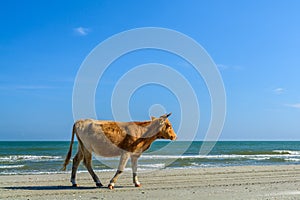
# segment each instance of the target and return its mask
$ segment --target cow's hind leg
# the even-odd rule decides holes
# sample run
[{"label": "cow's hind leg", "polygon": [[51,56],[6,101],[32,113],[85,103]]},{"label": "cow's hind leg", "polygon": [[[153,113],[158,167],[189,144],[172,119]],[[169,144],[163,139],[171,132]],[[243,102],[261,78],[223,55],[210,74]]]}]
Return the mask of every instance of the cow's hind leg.
[{"label": "cow's hind leg", "polygon": [[130,154],[128,153],[123,153],[120,158],[120,160],[119,164],[118,169],[114,176],[110,181],[109,185],[108,186],[109,189],[113,189],[116,182],[119,177],[124,170],[129,158]]},{"label": "cow's hind leg", "polygon": [[141,187],[141,183],[138,181],[137,172],[137,168],[138,160],[139,156],[135,155],[132,155],[131,158],[132,169],[133,177],[133,182],[136,188],[137,187]]},{"label": "cow's hind leg", "polygon": [[103,186],[98,177],[95,173],[92,168],[92,153],[91,153],[86,149],[84,148],[83,150],[84,154],[84,158],[83,162],[91,176],[92,176],[93,179],[96,184],[97,187],[101,187]]},{"label": "cow's hind leg", "polygon": [[81,149],[80,148],[79,146],[78,151],[74,158],[73,159],[72,169],[71,178],[72,185],[73,187],[77,187],[76,180],[76,174],[78,167],[80,163],[83,158],[83,154]]}]

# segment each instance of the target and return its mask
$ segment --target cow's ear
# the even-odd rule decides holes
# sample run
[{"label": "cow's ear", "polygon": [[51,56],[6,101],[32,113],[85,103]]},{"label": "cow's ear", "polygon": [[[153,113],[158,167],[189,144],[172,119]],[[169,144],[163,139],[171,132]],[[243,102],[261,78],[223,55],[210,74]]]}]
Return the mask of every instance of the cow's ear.
[{"label": "cow's ear", "polygon": [[151,121],[152,121],[157,118],[154,118],[156,117],[151,116]]}]

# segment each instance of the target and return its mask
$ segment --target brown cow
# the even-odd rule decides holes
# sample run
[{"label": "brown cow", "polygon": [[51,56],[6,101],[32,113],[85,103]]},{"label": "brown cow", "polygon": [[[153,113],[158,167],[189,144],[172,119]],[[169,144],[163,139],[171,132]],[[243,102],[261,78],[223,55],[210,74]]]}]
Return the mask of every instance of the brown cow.
[{"label": "brown cow", "polygon": [[116,181],[124,169],[129,158],[131,158],[133,177],[133,182],[137,188],[141,186],[141,185],[137,177],[137,161],[141,154],[150,147],[151,143],[157,139],[167,139],[174,140],[176,139],[176,135],[169,120],[167,118],[172,114],[170,113],[157,118],[152,117],[152,121],[136,122],[124,122],[102,121],[89,119],[76,121],[73,126],[72,137],[68,154],[67,155],[63,167],[64,171],[70,160],[74,138],[75,132],[78,140],[78,151],[76,155],[73,159],[73,162],[71,178],[72,186],[76,187],[76,171],[82,159],[88,171],[98,187],[103,186],[98,177],[94,172],[92,168],[92,154],[93,152],[98,155],[106,157],[121,156],[117,172],[111,180],[108,186],[109,189],[113,189]]}]

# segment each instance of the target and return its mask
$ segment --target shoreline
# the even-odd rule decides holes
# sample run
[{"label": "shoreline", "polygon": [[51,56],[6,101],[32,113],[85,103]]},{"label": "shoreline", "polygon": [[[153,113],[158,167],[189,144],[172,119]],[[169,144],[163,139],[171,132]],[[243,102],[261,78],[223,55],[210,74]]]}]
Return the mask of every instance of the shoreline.
[{"label": "shoreline", "polygon": [[[92,179],[88,173],[82,172],[77,175],[78,188],[72,188],[69,181],[71,173],[53,174],[23,175],[0,175],[0,199],[113,199],[184,199],[242,199],[300,199],[300,165],[267,165],[265,166],[244,166],[214,167],[191,169],[165,169],[147,172],[139,172],[139,179],[142,184],[142,188],[135,188],[132,183],[132,176],[130,170],[125,171],[119,179],[114,190],[110,190],[106,188],[96,188]],[[96,172],[105,187],[107,184],[114,174],[114,170],[105,172]]]},{"label": "shoreline", "polygon": [[[138,174],[143,174],[154,173],[161,170],[165,171],[182,170],[182,171],[189,170],[213,169],[217,168],[220,169],[224,168],[255,167],[266,167],[271,166],[269,167],[292,166],[298,166],[298,164],[268,164],[264,165],[260,164],[251,164],[247,165],[227,165],[221,166],[217,165],[197,166],[191,167],[193,166],[185,167],[172,167],[154,168],[152,169],[138,168]],[[0,184],[1,182],[1,177],[10,176],[29,176],[50,175],[48,176],[57,175],[71,175],[71,170],[70,168],[65,171],[59,170],[55,171],[27,172],[21,172],[9,173],[5,174],[5,173],[0,174]],[[112,173],[113,175],[116,171],[116,168],[102,169],[94,169],[93,167],[94,172],[98,174]],[[79,169],[77,170],[77,174],[89,174],[87,169],[83,166],[85,168],[83,169]],[[130,173],[132,172],[132,168],[127,166],[124,170],[124,172],[121,176],[125,173]],[[68,166],[72,166],[72,163],[68,165]],[[82,162],[80,165],[83,165]],[[300,168],[300,164],[299,162],[299,166]]]}]

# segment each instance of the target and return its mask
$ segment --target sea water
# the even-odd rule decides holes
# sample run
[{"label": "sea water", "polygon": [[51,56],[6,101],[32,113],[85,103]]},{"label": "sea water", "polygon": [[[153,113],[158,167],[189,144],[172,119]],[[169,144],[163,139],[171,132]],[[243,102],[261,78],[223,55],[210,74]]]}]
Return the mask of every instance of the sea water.
[{"label": "sea water", "polygon": [[[151,146],[151,148],[144,153],[139,160],[139,171],[148,170],[154,170],[166,168],[188,168],[215,167],[235,166],[256,165],[279,165],[300,164],[300,141],[220,141],[216,142],[209,154],[198,154],[203,142],[197,141],[192,142],[182,141],[169,142],[165,141],[156,141]],[[9,142],[0,142],[0,175],[11,174],[39,174],[60,173],[69,173],[72,163],[71,161],[66,172],[60,170],[64,161],[65,156],[69,148],[69,142],[37,141],[32,142],[26,141]],[[119,157],[106,158],[95,155],[93,157],[93,167],[95,171],[108,171],[117,169]],[[72,156],[76,155],[77,145],[75,141],[73,148],[73,152]],[[81,164],[79,168],[79,172],[86,171],[85,167]],[[130,170],[130,162],[129,160],[126,170]]]}]

